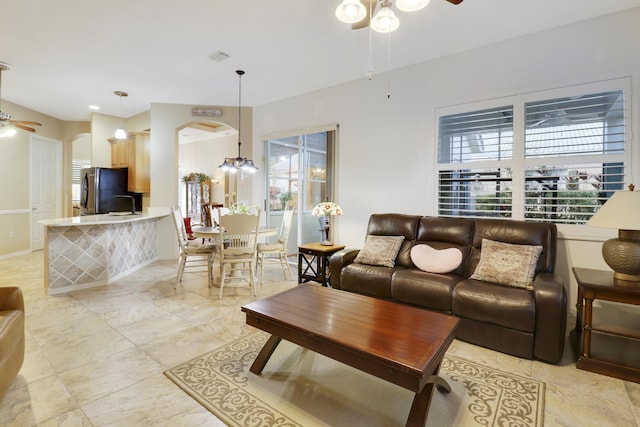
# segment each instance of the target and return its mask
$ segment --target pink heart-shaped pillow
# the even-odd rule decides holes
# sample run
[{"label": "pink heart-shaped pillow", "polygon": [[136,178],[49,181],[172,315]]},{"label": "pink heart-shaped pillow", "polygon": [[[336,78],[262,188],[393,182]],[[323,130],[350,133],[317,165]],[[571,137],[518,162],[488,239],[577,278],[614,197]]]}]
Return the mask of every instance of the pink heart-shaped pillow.
[{"label": "pink heart-shaped pillow", "polygon": [[449,248],[439,250],[424,244],[420,244],[412,247],[410,254],[412,262],[421,270],[433,273],[447,273],[456,269],[462,263],[462,251],[457,248]]}]

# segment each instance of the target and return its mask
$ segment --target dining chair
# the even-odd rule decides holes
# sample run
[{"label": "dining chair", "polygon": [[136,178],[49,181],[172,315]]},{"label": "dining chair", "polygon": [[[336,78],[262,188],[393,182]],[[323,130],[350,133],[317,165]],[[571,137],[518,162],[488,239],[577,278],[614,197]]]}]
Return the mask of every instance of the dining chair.
[{"label": "dining chair", "polygon": [[182,276],[184,272],[185,268],[201,268],[206,265],[208,274],[208,283],[210,287],[213,282],[213,265],[215,256],[218,251],[217,245],[209,243],[201,244],[194,240],[189,240],[184,227],[184,223],[182,215],[179,209],[172,207],[171,209],[179,245],[179,255],[180,259],[179,264],[175,287],[182,281]]},{"label": "dining chair", "polygon": [[[256,293],[254,273],[256,259],[256,253],[260,210],[256,208],[252,212],[245,214],[235,214],[218,212],[220,232],[218,234],[218,245],[220,249],[221,276],[219,297],[221,300],[226,279],[235,279],[248,280],[255,297]],[[243,272],[247,273],[248,277],[242,275]]]},{"label": "dining chair", "polygon": [[210,204],[206,203],[208,204],[203,203],[201,206],[201,212],[202,222],[203,226],[207,227],[211,227],[212,225],[212,213],[211,215],[212,210]]},{"label": "dining chair", "polygon": [[219,225],[219,217],[221,214],[224,215],[228,214],[230,211],[230,209],[225,207],[220,207],[222,208],[212,208],[211,210],[211,214],[212,226],[214,227],[218,227]]},{"label": "dining chair", "polygon": [[284,212],[277,240],[272,242],[258,243],[257,248],[256,274],[258,268],[260,271],[260,284],[264,283],[263,282],[264,269],[284,270],[285,276],[288,280],[294,280],[287,257],[287,245],[295,211],[295,207],[285,210]]}]

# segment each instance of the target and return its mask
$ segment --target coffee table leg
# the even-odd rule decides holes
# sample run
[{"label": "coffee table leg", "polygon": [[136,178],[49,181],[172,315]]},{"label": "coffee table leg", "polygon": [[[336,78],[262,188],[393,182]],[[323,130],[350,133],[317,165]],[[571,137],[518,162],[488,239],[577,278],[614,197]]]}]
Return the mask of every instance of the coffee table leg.
[{"label": "coffee table leg", "polygon": [[257,375],[261,375],[260,374],[281,340],[281,338],[274,335],[272,335],[265,344],[258,355],[253,363],[250,368],[250,372],[251,372]]},{"label": "coffee table leg", "polygon": [[447,382],[441,377],[437,375],[432,375],[428,380],[421,392],[417,393],[414,398],[406,424],[407,427],[424,427],[427,417],[432,398],[434,386],[441,392],[448,393],[452,390]]}]

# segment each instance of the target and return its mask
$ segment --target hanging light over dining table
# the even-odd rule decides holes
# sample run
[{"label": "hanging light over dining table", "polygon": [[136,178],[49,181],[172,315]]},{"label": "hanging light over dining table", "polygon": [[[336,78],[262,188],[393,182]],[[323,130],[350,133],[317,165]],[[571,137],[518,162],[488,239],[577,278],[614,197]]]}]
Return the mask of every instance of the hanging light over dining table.
[{"label": "hanging light over dining table", "polygon": [[239,91],[238,114],[238,156],[235,158],[225,158],[223,162],[219,166],[222,170],[234,173],[239,170],[243,172],[254,173],[258,170],[253,161],[245,157],[241,157],[241,118],[242,82],[241,84],[242,76],[246,73],[242,70],[235,70],[239,78]]}]

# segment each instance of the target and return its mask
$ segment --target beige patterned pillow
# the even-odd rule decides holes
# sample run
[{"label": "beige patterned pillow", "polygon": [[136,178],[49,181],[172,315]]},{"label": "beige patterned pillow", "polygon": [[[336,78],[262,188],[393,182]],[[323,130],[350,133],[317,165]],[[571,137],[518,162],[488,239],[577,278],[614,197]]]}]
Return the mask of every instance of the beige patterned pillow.
[{"label": "beige patterned pillow", "polygon": [[473,274],[470,278],[473,279],[481,280],[532,290],[536,264],[542,250],[542,246],[511,244],[484,239],[482,241],[480,260]]},{"label": "beige patterned pillow", "polygon": [[394,267],[396,258],[405,236],[384,236],[368,235],[363,248],[359,252],[354,261],[356,263],[372,265],[377,265],[389,267]]}]

